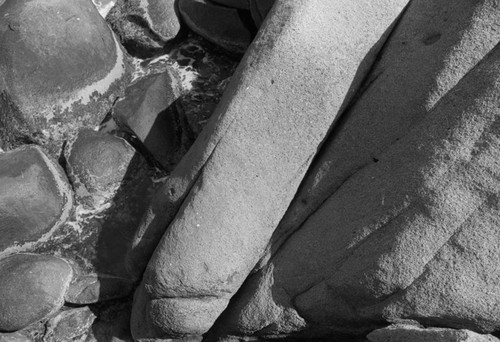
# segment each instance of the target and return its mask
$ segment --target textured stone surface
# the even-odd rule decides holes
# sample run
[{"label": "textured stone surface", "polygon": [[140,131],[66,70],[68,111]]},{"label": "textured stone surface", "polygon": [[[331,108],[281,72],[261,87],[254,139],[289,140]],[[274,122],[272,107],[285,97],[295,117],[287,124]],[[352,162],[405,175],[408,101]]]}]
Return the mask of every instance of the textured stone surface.
[{"label": "textured stone surface", "polygon": [[56,257],[32,254],[17,254],[0,259],[0,294],[0,331],[12,331],[19,330],[38,320],[42,319],[56,312],[61,308],[64,302],[64,296],[72,277],[73,272],[71,266],[64,260]]},{"label": "textured stone surface", "polygon": [[0,333],[0,342],[33,342],[33,340],[29,337],[22,333],[18,332],[15,332],[11,333]]},{"label": "textured stone surface", "polygon": [[191,30],[202,36],[208,40],[230,51],[238,53],[244,53],[253,39],[256,33],[256,28],[253,23],[249,11],[244,11],[219,5],[206,0],[179,0],[179,10],[183,20]]},{"label": "textured stone surface", "polygon": [[498,175],[500,171],[496,156],[499,151],[499,110],[500,50],[496,46],[460,80],[408,134],[393,143],[376,156],[378,161],[363,167],[346,180],[275,254],[265,268],[249,279],[241,291],[241,296],[221,322],[221,327],[245,334],[278,334],[298,329],[290,326],[290,317],[298,317],[306,322],[305,328],[324,333],[342,331],[358,334],[383,323],[387,319],[412,319],[426,325],[468,329],[483,332],[499,330],[500,298],[495,288],[500,276],[497,266],[500,258],[496,242],[500,232],[498,228]]},{"label": "textured stone surface", "polygon": [[163,73],[145,78],[128,88],[125,96],[116,103],[113,109],[113,117],[118,125],[131,132],[139,139],[158,162],[167,170],[172,170],[187,150],[189,146],[191,131],[186,119],[177,103],[180,93],[179,77],[168,70]]},{"label": "textured stone surface", "polygon": [[6,127],[0,131],[6,130],[11,137],[5,142],[3,132],[0,141],[2,149],[16,147],[16,140],[12,137],[25,137],[45,144],[50,151],[57,154],[63,140],[81,126],[93,126],[98,125],[116,97],[120,93],[126,73],[125,57],[119,44],[91,1],[85,0],[69,1],[28,1],[6,0],[0,8],[0,47],[3,52],[0,57],[0,90],[3,104],[10,101],[14,106],[7,115],[19,117],[17,121],[0,119]]},{"label": "textured stone surface", "polygon": [[96,317],[95,315],[89,307],[80,307],[82,308],[68,309],[64,310],[48,320],[46,324],[46,329],[43,340],[45,342],[63,342],[76,340],[78,338],[87,336],[88,331]]},{"label": "textured stone surface", "polygon": [[176,11],[176,0],[118,0],[107,16],[106,19],[120,38],[121,42],[131,54],[145,57],[160,52],[164,46],[178,34],[180,26]]},{"label": "textured stone surface", "polygon": [[39,240],[46,240],[68,219],[73,203],[73,195],[67,179],[62,169],[55,161],[48,157],[41,148],[34,146],[25,146],[9,152],[0,153],[0,233],[2,237],[0,241],[0,257],[28,249]]},{"label": "textured stone surface", "polygon": [[440,328],[424,328],[407,325],[391,325],[391,326],[373,331],[368,336],[368,340],[371,342],[405,342],[409,341],[414,342],[496,342],[500,341],[499,339],[491,335],[486,335],[480,334],[467,330],[460,330]]},{"label": "textured stone surface", "polygon": [[[373,5],[369,3],[342,5],[343,16],[337,16],[339,4],[328,1],[299,1],[292,3],[284,1],[278,3],[266,25],[241,63],[214,115],[196,142],[160,190],[148,215],[142,223],[144,227],[153,222],[159,225],[168,223],[170,211],[187,195],[181,208],[153,255],[136,295],[132,319],[132,330],[135,338],[139,340],[157,337],[195,335],[204,333],[226,306],[230,297],[239,287],[261,255],[269,238],[288,205],[316,150],[345,101],[351,98],[374,59],[384,39],[384,34],[406,5],[406,1],[390,1]],[[324,44],[321,39],[325,36],[335,39],[335,43]],[[308,27],[298,32],[294,27]],[[338,63],[330,63],[334,55]]]}]

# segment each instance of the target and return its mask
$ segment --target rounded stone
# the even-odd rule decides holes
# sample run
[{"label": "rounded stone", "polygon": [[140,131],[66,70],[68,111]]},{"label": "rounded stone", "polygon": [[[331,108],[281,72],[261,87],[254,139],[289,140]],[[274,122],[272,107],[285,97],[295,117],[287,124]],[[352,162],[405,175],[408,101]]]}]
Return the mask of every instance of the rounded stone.
[{"label": "rounded stone", "polygon": [[64,302],[64,295],[72,278],[73,271],[70,265],[62,259],[52,256],[29,254],[16,254],[0,260],[0,304],[0,331],[15,331],[23,328],[54,313],[61,308]]},{"label": "rounded stone", "polygon": [[[126,69],[124,55],[119,44],[92,2],[87,0],[66,1],[62,0],[6,0],[0,7],[0,92],[6,96],[20,112],[21,120],[25,127],[11,127],[11,130],[27,131],[38,140],[60,142],[69,132],[77,127],[98,125],[121,89]],[[11,125],[7,119],[7,125]]]},{"label": "rounded stone", "polygon": [[33,146],[28,146],[0,154],[0,256],[24,250],[41,238],[48,235],[63,223],[68,217],[73,204],[72,191],[62,168],[45,154],[41,148]]}]

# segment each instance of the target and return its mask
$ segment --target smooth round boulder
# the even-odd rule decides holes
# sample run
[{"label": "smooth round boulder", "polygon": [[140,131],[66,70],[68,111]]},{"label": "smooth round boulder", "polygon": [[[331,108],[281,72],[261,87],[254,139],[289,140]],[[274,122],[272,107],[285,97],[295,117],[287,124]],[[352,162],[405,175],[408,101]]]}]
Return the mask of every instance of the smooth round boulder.
[{"label": "smooth round boulder", "polygon": [[[56,153],[61,142],[73,131],[82,126],[95,126],[99,124],[124,86],[127,68],[125,58],[120,45],[92,2],[88,0],[65,1],[61,0],[5,0],[0,8],[0,91],[6,98],[3,102],[8,103],[12,109],[10,115],[19,119],[13,124],[9,118],[0,118],[6,126],[6,131],[13,135],[27,135],[37,141],[48,145],[49,149]],[[11,148],[14,146],[0,146],[4,148]]]},{"label": "smooth round boulder", "polygon": [[0,260],[0,304],[0,331],[14,331],[19,330],[58,311],[63,306],[65,293],[72,278],[73,271],[70,265],[62,259],[52,256],[32,254],[16,254]]},{"label": "smooth round boulder", "polygon": [[18,149],[0,154],[0,257],[16,252],[25,250],[40,239],[44,240],[66,221],[69,216],[73,203],[72,190],[62,169],[57,163],[46,155],[40,147],[32,146],[26,146]]}]

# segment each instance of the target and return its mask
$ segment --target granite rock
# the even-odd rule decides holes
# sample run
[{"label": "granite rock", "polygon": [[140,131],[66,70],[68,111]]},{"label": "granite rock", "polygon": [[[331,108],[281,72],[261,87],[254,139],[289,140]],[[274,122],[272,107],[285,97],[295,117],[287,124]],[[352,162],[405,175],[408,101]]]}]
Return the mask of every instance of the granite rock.
[{"label": "granite rock", "polygon": [[[338,4],[330,1],[280,1],[240,64],[220,103],[205,129],[156,195],[149,214],[142,223],[143,227],[156,221],[158,225],[168,224],[172,214],[167,212],[183,201],[182,205],[153,254],[136,294],[132,316],[132,332],[136,340],[199,335],[205,333],[219,316],[263,253],[265,246],[293,196],[317,149],[337,115],[352,96],[368,71],[386,37],[385,33],[406,5],[406,1],[388,1],[374,5],[367,3],[342,6],[343,14],[338,16]],[[323,44],[323,36],[333,37],[335,43]],[[330,63],[334,55],[338,63]]]}]

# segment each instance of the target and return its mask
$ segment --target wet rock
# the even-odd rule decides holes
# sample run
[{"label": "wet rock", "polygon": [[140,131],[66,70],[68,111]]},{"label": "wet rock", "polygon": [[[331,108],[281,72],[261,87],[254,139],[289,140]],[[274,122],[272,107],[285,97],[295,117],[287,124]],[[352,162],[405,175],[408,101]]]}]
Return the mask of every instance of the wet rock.
[{"label": "wet rock", "polygon": [[42,148],[35,146],[25,146],[9,152],[0,153],[0,232],[2,237],[0,241],[0,257],[13,253],[27,250],[39,241],[48,239],[69,217],[73,204],[73,193],[63,170],[56,162],[46,155]]},{"label": "wet rock", "polygon": [[251,16],[249,11],[240,10],[219,5],[206,0],[179,0],[179,10],[183,20],[190,29],[210,41],[230,51],[237,53],[244,53],[253,39],[257,30],[252,21]]},{"label": "wet rock", "polygon": [[499,297],[494,289],[500,278],[498,267],[500,255],[496,242],[500,234],[498,219],[499,164],[495,156],[500,150],[498,123],[500,116],[499,108],[500,50],[497,45],[479,63],[475,64],[409,132],[377,155],[378,161],[356,170],[305,222],[297,232],[289,237],[267,264],[241,288],[239,297],[220,322],[223,329],[233,325],[233,332],[271,336],[301,329],[290,325],[290,317],[306,322],[302,330],[361,334],[384,324],[385,320],[411,319],[427,326],[442,326],[488,333],[499,329]]},{"label": "wet rock", "polygon": [[180,93],[178,77],[168,70],[164,73],[147,77],[128,88],[125,96],[116,103],[113,109],[113,117],[119,126],[135,135],[158,162],[167,170],[172,170],[190,146],[192,133],[186,119],[177,103]]},{"label": "wet rock", "polygon": [[180,29],[175,0],[118,0],[116,4],[107,15],[106,19],[110,25],[120,38],[122,43],[130,53],[139,57],[149,57],[162,51],[163,47],[177,35]]},{"label": "wet rock", "polygon": [[62,142],[80,127],[98,125],[123,87],[127,73],[125,57],[119,44],[93,4],[86,0],[69,2],[61,0],[48,2],[44,1],[28,1],[6,0],[0,8],[0,48],[3,52],[0,57],[0,88],[2,107],[7,107],[7,114],[3,108],[1,115],[8,118],[1,118],[0,143],[2,148],[9,149],[16,147],[24,140],[32,140],[45,145],[53,155],[58,155]]},{"label": "wet rock", "polygon": [[[136,340],[201,335],[210,328],[261,256],[270,237],[292,198],[317,149],[337,115],[361,83],[385,38],[385,33],[407,2],[356,3],[348,10],[343,7],[341,16],[335,2],[319,1],[314,6],[305,1],[293,2],[278,2],[273,14],[242,61],[213,116],[190,150],[156,194],[147,220],[141,223],[146,236],[151,226],[168,224],[176,207],[182,202],[182,206],[170,225],[152,257],[136,294],[132,316],[132,332]],[[337,42],[325,44],[320,37],[329,36]],[[335,55],[338,63],[330,62]],[[297,27],[309,29],[301,31]]]},{"label": "wet rock", "polygon": [[441,328],[425,328],[408,325],[391,325],[391,326],[373,331],[367,337],[370,342],[405,342],[409,341],[416,342],[496,342],[500,341],[499,339],[491,335],[485,335],[462,329],[460,330]]},{"label": "wet rock", "polygon": [[69,285],[73,274],[71,266],[61,258],[51,256],[31,254],[17,254],[0,259],[0,294],[0,331],[12,331],[19,330],[37,321],[53,314],[61,308],[64,302],[64,295]]},{"label": "wet rock", "polygon": [[60,312],[55,316],[48,320],[44,337],[44,341],[49,342],[61,342],[72,341],[79,337],[85,336],[97,316],[87,307],[80,307],[82,308],[67,309]]}]

